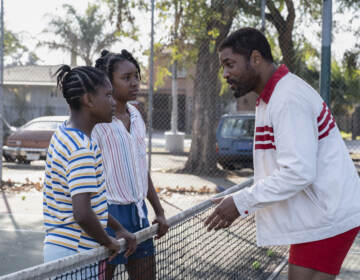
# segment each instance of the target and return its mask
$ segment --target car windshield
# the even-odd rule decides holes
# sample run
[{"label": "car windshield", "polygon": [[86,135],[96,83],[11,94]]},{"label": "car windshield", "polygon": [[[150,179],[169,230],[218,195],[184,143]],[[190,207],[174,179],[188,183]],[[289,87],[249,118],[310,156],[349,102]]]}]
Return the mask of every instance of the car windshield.
[{"label": "car windshield", "polygon": [[26,124],[22,127],[22,129],[27,130],[51,130],[49,131],[56,130],[56,128],[63,122],[55,121],[37,121]]},{"label": "car windshield", "polygon": [[248,119],[230,118],[226,118],[223,123],[221,130],[221,133],[222,137],[227,138],[253,138],[254,132],[255,120],[253,119]]}]

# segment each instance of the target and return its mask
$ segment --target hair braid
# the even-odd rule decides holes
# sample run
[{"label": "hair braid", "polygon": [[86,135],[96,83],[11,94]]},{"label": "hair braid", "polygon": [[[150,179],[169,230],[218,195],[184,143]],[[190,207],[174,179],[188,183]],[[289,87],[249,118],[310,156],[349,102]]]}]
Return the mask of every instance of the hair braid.
[{"label": "hair braid", "polygon": [[100,70],[93,67],[87,66],[76,67],[72,69],[67,65],[63,65],[56,71],[55,75],[57,75],[57,85],[62,92],[63,96],[72,109],[78,110],[81,106],[79,98],[86,92],[95,93],[98,86],[102,86],[106,85],[106,79],[107,81],[106,73]]}]

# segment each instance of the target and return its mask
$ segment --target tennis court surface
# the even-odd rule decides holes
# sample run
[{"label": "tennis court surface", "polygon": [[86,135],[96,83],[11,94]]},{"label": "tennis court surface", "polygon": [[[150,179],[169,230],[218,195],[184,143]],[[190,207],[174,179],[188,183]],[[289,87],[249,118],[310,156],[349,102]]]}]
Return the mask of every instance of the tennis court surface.
[{"label": "tennis court surface", "polygon": [[[208,232],[202,224],[214,207],[212,202],[208,200],[179,213],[169,219],[171,227],[168,234],[159,240],[155,240],[156,252],[156,279],[274,279],[280,268],[286,264],[287,247],[277,247],[261,248],[256,246],[256,238],[254,216],[250,216],[245,219],[240,219],[228,229]],[[101,247],[96,249],[45,264],[40,265],[0,277],[1,280],[10,279],[105,279],[106,260],[108,256],[107,251]],[[137,232],[137,240],[142,241],[154,236],[156,232],[156,226]],[[113,279],[129,279],[124,266],[118,266]],[[220,195],[233,192],[251,184],[252,179],[229,189]],[[122,249],[126,248],[123,243]],[[143,268],[139,267],[139,272]]]}]

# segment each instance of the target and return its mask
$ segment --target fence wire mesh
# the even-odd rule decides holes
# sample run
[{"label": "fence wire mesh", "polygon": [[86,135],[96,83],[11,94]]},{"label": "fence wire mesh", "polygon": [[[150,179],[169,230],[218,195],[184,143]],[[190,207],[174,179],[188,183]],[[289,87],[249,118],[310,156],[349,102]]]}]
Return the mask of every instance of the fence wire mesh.
[{"label": "fence wire mesh", "polygon": [[[139,263],[131,268],[121,265],[117,267],[113,279],[223,279],[244,279],[265,280],[269,278],[280,264],[286,259],[288,250],[287,246],[275,246],[264,248],[256,246],[256,239],[255,220],[253,214],[244,219],[238,219],[229,229],[208,232],[203,223],[215,207],[211,201],[205,201],[169,219],[171,227],[168,233],[162,238],[155,241],[155,263],[151,257],[146,257]],[[107,262],[105,248],[101,248],[86,252],[86,256],[80,254],[18,272],[8,276],[0,277],[1,280],[30,279],[54,279],[58,280],[79,279],[105,279],[105,273]],[[154,227],[137,233],[138,240],[142,241],[152,237],[156,231]],[[252,182],[247,182],[226,191],[227,194],[237,190]]]},{"label": "fence wire mesh", "polygon": [[[244,114],[248,116],[254,112],[257,94],[252,93],[236,100],[221,78],[221,71],[216,50],[222,40],[234,30],[246,25],[262,28],[270,43],[276,64],[285,63],[290,70],[304,79],[319,91],[320,73],[321,36],[321,4],[315,2],[311,9],[297,1],[286,1],[286,4],[277,6],[277,1],[267,1],[263,12],[266,20],[261,24],[261,1],[201,1],[177,1],[158,1],[155,13],[157,20],[169,24],[164,30],[155,24],[156,46],[154,54],[155,86],[152,107],[152,154],[171,155],[167,158],[155,156],[151,164],[154,171],[213,174],[223,171],[245,168],[252,168],[252,133],[251,122],[244,121],[242,116],[233,116],[232,120],[224,121],[224,114],[235,115]],[[47,115],[68,115],[69,111],[65,101],[56,89],[53,75],[59,66],[53,65],[39,65],[35,62],[12,61],[4,70],[4,142],[6,146],[17,147],[18,140],[6,142],[11,130],[8,125],[18,127],[37,117]],[[356,36],[347,49],[339,51],[335,43],[341,40],[342,30],[337,24],[345,11],[352,17],[358,6],[346,10],[340,2],[333,6],[333,58],[331,64],[330,107],[344,138],[355,159],[359,158],[360,120],[359,43]],[[135,104],[142,113],[145,122],[148,123],[149,101],[148,67],[144,66],[142,70],[145,73],[139,96]],[[31,162],[26,155],[15,155],[4,152],[5,161]],[[354,34],[359,31],[356,23],[345,30]],[[141,7],[135,5],[130,12],[142,14]],[[167,132],[173,133],[177,138],[175,147]]]},{"label": "fence wire mesh", "polygon": [[[137,101],[133,103],[140,111],[146,124],[149,122],[148,113],[151,107],[153,114],[151,142],[151,175],[155,185],[164,188],[189,188],[202,191],[206,186],[219,185],[217,178],[226,178],[228,185],[232,185],[237,178],[252,176],[253,117],[257,95],[253,92],[239,99],[233,98],[231,90],[225,85],[218,59],[217,48],[222,39],[238,28],[245,26],[260,27],[260,1],[205,0],[189,1],[168,1],[157,0],[155,33],[157,33],[154,59],[155,83],[153,102],[149,105],[148,56],[141,63],[143,79]],[[39,175],[35,172],[44,170],[44,162],[40,160],[42,156],[36,149],[46,149],[49,142],[39,141],[33,136],[26,140],[15,135],[9,137],[15,128],[19,128],[36,117],[69,115],[69,109],[62,95],[56,88],[55,72],[59,67],[40,57],[41,61],[5,61],[3,92],[3,141],[11,153],[3,152],[3,181],[23,181],[32,176],[37,179]],[[266,1],[264,32],[271,45],[276,64],[286,63],[290,70],[305,80],[319,91],[321,64],[321,1],[277,1]],[[360,170],[360,60],[359,21],[351,16],[359,13],[358,6],[348,10],[341,7],[342,3],[357,1],[333,1],[333,34],[330,94],[330,107],[357,169]],[[122,48],[135,51],[135,58],[140,57],[140,52],[149,48],[144,44],[146,37],[111,48],[115,52],[120,52]],[[346,43],[348,47],[340,51],[344,32],[350,31],[355,37]],[[128,12],[137,15],[143,15],[143,9],[135,4]],[[161,239],[157,245],[157,260],[167,254],[162,253],[163,244]],[[167,132],[177,135],[178,145],[172,147]],[[207,181],[194,179],[193,174],[201,175],[205,178],[212,177]],[[135,24],[142,28],[145,24],[135,16]],[[173,104],[177,104],[175,126],[173,120]],[[161,265],[157,265],[157,275],[165,275]],[[118,277],[125,277],[124,268],[119,268]],[[100,6],[105,8],[105,3],[120,1],[102,1]],[[21,148],[30,148],[29,152],[19,152]],[[340,21],[350,15],[353,20]],[[176,76],[173,67],[175,60],[177,64]],[[359,258],[356,254],[353,261],[359,263]],[[78,65],[83,65],[84,61],[78,60]],[[196,267],[189,272],[196,274]],[[173,241],[177,242],[175,232]],[[177,88],[176,96],[173,88]],[[75,24],[76,20],[68,23]]]}]

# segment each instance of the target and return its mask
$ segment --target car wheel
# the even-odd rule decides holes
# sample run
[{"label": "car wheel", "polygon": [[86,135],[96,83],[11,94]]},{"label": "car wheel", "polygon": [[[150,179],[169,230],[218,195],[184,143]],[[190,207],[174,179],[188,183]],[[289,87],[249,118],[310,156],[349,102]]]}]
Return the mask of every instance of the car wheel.
[{"label": "car wheel", "polygon": [[4,154],[4,158],[6,162],[14,162],[15,161],[11,156],[5,155]]},{"label": "car wheel", "polygon": [[31,161],[24,158],[20,158],[19,160],[18,158],[18,162],[22,164],[26,164],[26,165],[30,164]]}]

